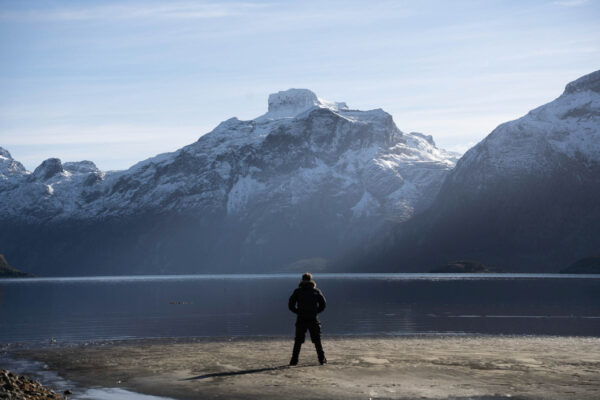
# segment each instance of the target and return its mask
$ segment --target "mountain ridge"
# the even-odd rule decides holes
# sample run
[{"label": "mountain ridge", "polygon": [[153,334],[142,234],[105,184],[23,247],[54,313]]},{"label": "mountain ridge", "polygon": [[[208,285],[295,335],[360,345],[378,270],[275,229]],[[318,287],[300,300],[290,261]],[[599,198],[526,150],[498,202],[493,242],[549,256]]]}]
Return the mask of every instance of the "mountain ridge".
[{"label": "mountain ridge", "polygon": [[594,254],[600,246],[600,166],[600,70],[570,82],[558,98],[531,111],[521,118],[501,124],[479,143],[464,154],[446,178],[430,208],[406,223],[390,227],[367,245],[360,246],[343,262],[353,264],[353,269],[408,271],[423,271],[432,265],[440,265],[458,259],[476,259],[511,272],[557,272],[572,260]]},{"label": "mountain ridge", "polygon": [[[174,152],[161,154],[142,161],[123,171],[99,171],[92,162],[63,163],[57,159],[46,159],[33,173],[13,166],[1,179],[6,188],[1,195],[0,218],[10,225],[32,249],[43,249],[56,259],[67,257],[70,272],[76,267],[71,264],[92,265],[91,270],[102,270],[101,262],[111,266],[110,271],[138,264],[132,271],[182,272],[228,271],[252,268],[271,270],[308,258],[331,258],[353,243],[369,235],[388,219],[405,220],[426,207],[456,160],[456,155],[437,148],[426,135],[400,132],[389,114],[379,109],[367,111],[352,110],[344,103],[326,102],[307,90],[292,89],[271,96],[267,113],[253,120],[228,119],[193,143]],[[23,251],[16,237],[0,233],[0,244],[11,258],[39,275],[33,253]],[[90,240],[105,249],[118,248],[110,254],[93,249]],[[81,254],[86,247],[96,256]],[[88,240],[72,237],[75,231]],[[4,163],[14,162],[9,154]],[[218,255],[217,247],[225,250]]]}]

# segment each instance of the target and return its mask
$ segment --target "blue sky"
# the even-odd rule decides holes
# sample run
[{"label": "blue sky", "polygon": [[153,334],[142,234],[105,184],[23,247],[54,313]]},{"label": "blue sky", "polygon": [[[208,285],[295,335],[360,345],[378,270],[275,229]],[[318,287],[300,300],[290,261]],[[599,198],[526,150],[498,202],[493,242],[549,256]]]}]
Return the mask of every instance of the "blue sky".
[{"label": "blue sky", "polygon": [[58,157],[65,161],[92,160],[102,169],[122,169],[155,154],[174,150],[192,142],[232,115],[248,120],[266,112],[268,94],[291,87],[312,89],[319,97],[333,101],[346,101],[350,107],[362,109],[382,108],[392,114],[400,130],[431,133],[440,147],[463,151],[485,137],[493,128],[559,96],[567,82],[600,68],[600,0],[520,1],[270,1],[262,2],[212,1],[0,1],[0,144],[31,171],[45,158]]}]

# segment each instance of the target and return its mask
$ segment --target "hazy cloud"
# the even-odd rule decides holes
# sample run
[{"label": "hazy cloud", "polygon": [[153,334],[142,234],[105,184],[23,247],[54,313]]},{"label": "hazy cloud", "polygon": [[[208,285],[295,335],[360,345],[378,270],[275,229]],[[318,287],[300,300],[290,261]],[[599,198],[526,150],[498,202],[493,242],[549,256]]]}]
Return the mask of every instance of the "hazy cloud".
[{"label": "hazy cloud", "polygon": [[431,133],[440,147],[461,151],[482,139],[497,126],[559,96],[566,83],[598,68],[600,57],[598,1],[542,0],[524,3],[515,2],[432,1],[422,2],[379,1],[366,4],[358,0],[334,1],[288,1],[252,2],[248,0],[190,2],[185,0],[170,2],[132,0],[128,1],[76,2],[68,0],[3,2],[0,11],[4,40],[0,40],[4,63],[0,65],[0,142],[31,167],[52,155],[91,159],[107,168],[121,168],[151,155],[189,144],[227,118],[251,119],[265,112],[268,94],[292,87],[309,88],[325,99],[345,102],[357,109],[382,108],[391,114],[401,130]]},{"label": "hazy cloud", "polygon": [[241,2],[234,3],[204,2],[180,2],[174,3],[162,2],[157,4],[137,3],[122,5],[108,5],[85,7],[61,8],[45,10],[36,9],[19,11],[5,11],[0,13],[0,19],[9,20],[75,21],[98,20],[133,20],[138,19],[142,20],[205,19],[220,18],[241,15],[253,10],[265,8],[267,4],[261,4]]},{"label": "hazy cloud", "polygon": [[3,131],[0,139],[2,146],[21,145],[42,145],[75,144],[122,143],[140,143],[152,141],[164,141],[167,136],[170,142],[179,138],[185,138],[182,144],[188,144],[210,130],[205,127],[189,126],[185,127],[151,126],[124,124],[105,125],[84,127],[76,126],[56,126],[31,130],[26,132],[21,130]]},{"label": "hazy cloud", "polygon": [[589,2],[589,0],[563,0],[561,1],[554,1],[552,4],[559,6],[567,7],[571,7],[580,6]]}]

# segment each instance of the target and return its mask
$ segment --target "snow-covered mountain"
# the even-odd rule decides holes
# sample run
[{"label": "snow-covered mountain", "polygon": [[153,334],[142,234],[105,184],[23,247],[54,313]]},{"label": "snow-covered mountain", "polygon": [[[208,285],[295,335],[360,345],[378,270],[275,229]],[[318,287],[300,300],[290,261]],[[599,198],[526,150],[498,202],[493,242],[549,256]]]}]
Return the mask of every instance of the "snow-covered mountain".
[{"label": "snow-covered mountain", "polygon": [[456,155],[437,148],[431,137],[418,133],[403,133],[395,125],[390,115],[380,109],[366,111],[352,110],[344,103],[326,102],[307,89],[291,89],[268,96],[268,113],[247,122],[234,118],[223,122],[196,142],[172,153],[165,153],[141,162],[124,171],[102,172],[90,161],[64,163],[54,158],[45,161],[31,173],[2,149],[0,153],[0,220],[5,227],[0,234],[0,249],[18,265],[37,274],[63,274],[231,271],[255,271],[278,270],[304,259],[330,259],[368,236],[388,220],[404,221],[429,206],[446,175],[455,165]]},{"label": "snow-covered mountain", "polygon": [[568,84],[563,94],[555,100],[531,111],[521,118],[500,125],[481,142],[471,149],[459,160],[455,169],[449,174],[432,206],[427,212],[396,228],[393,234],[388,234],[358,259],[368,262],[371,267],[395,270],[426,270],[460,259],[473,259],[511,271],[535,271],[556,272],[580,258],[596,254],[600,251],[600,71],[596,71]]},{"label": "snow-covered mountain", "polygon": [[[480,143],[466,153],[452,175],[452,181],[466,180],[467,176],[485,174],[493,178],[519,176],[528,171],[545,172],[549,173],[557,168],[557,164],[574,161],[583,165],[600,163],[600,70],[568,83],[563,94],[555,100],[531,111],[521,118],[500,125]],[[472,188],[476,190],[484,190],[485,186]],[[472,178],[484,181],[485,176]]]}]

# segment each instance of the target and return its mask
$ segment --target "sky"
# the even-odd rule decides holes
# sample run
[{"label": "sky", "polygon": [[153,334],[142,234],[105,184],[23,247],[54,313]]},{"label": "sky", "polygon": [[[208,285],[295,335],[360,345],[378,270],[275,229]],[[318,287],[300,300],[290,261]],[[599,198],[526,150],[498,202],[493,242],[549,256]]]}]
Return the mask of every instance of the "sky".
[{"label": "sky", "polygon": [[65,161],[92,160],[103,170],[124,169],[143,159],[190,144],[228,118],[252,119],[266,112],[268,94],[290,88],[307,88],[328,101],[345,101],[353,110],[381,108],[390,113],[401,131],[431,134],[440,148],[463,152],[481,140],[499,124],[519,117],[559,96],[568,82],[600,68],[600,0],[494,1],[226,1],[0,1],[0,144],[31,171],[46,158],[57,157]]}]

